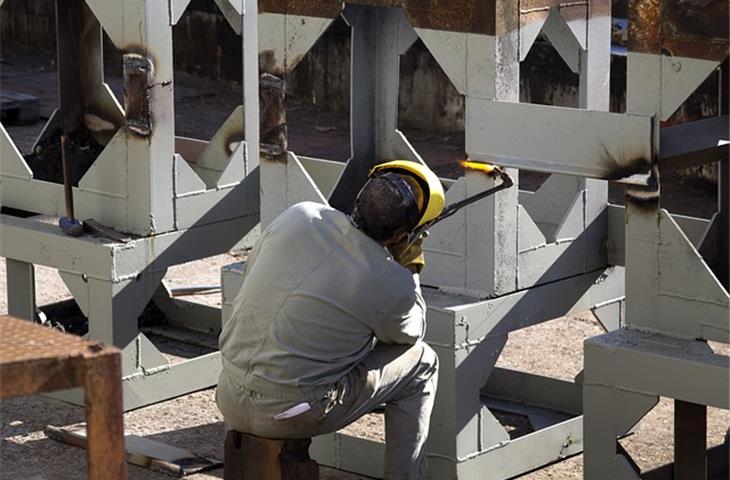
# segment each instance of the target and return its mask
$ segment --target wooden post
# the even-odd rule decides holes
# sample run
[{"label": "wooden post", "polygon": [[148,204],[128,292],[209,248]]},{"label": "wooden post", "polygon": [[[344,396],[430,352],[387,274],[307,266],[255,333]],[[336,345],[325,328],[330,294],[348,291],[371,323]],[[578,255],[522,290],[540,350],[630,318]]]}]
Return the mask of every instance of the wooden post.
[{"label": "wooden post", "polygon": [[229,431],[226,436],[224,458],[224,480],[319,480],[319,468],[317,463],[310,459],[308,451],[312,439],[280,440],[267,439],[234,431]]},{"label": "wooden post", "polygon": [[124,438],[122,395],[120,380],[121,376],[121,363],[119,352],[98,357],[92,362],[87,362],[84,381],[87,430],[88,468],[88,479],[93,480],[122,480],[127,478]]},{"label": "wooden post", "polygon": [[675,422],[674,455],[675,453],[674,474],[674,480],[707,480],[706,423],[706,406],[682,401],[675,400],[675,409],[674,414]]}]

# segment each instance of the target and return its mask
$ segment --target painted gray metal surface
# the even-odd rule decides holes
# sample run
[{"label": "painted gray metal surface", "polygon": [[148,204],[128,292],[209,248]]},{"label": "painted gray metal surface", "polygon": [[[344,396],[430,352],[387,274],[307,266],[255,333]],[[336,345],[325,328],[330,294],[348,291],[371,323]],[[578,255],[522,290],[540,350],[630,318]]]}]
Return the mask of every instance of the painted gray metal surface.
[{"label": "painted gray metal surface", "polygon": [[[429,439],[429,462],[437,468],[430,473],[430,479],[458,478],[454,476],[441,476],[440,471],[462,471],[460,478],[475,478],[476,472],[489,472],[487,478],[507,478],[579,452],[582,444],[581,425],[581,388],[579,384],[494,367],[509,330],[536,323],[603,303],[623,293],[622,268],[612,268],[520,292],[492,300],[482,300],[449,293],[432,288],[424,288],[424,295],[428,306],[426,339],[440,357],[440,379]],[[311,453],[320,463],[367,475],[382,476],[382,445],[339,433],[315,438]],[[484,403],[483,394],[492,398],[532,404],[573,417],[571,421],[553,424],[513,441]],[[223,268],[224,309],[223,322],[229,319],[231,302],[243,282],[243,265],[238,263]],[[375,453],[363,462],[363,448]],[[583,292],[573,297],[557,293],[566,291]],[[540,316],[535,315],[536,305],[540,305]]]},{"label": "painted gray metal surface", "polygon": [[[437,226],[426,241],[429,329],[427,338],[441,357],[440,385],[429,446],[432,478],[508,478],[582,451],[580,388],[584,385],[587,472],[612,472],[608,478],[635,478],[631,462],[615,451],[616,436],[624,434],[663,394],[727,407],[718,360],[704,358],[702,339],[728,342],[728,274],[706,262],[701,253],[727,263],[728,223],[727,189],[721,190],[722,207],[711,223],[672,215],[660,209],[660,172],[723,154],[722,120],[661,130],[660,125],[727,54],[714,46],[695,56],[680,44],[664,45],[665,39],[639,46],[651,15],[635,15],[629,54],[627,114],[608,113],[610,5],[607,0],[580,2],[490,2],[486,28],[456,28],[417,16],[412,5],[372,0],[349,4],[289,2],[283,10],[257,14],[256,0],[215,0],[243,43],[243,99],[210,143],[174,137],[173,114],[172,29],[190,0],[117,1],[89,0],[62,14],[91,21],[84,70],[64,68],[81,31],[60,31],[61,106],[48,125],[75,126],[74,109],[92,107],[95,115],[115,128],[103,132],[108,145],[74,191],[78,214],[141,236],[123,245],[91,237],[69,239],[51,225],[7,215],[0,216],[0,254],[8,258],[9,307],[28,318],[33,316],[32,263],[58,268],[84,313],[90,317],[90,335],[124,348],[125,408],[133,408],[215,384],[220,363],[216,353],[170,366],[135,324],[138,313],[154,295],[169,312],[186,309],[159,286],[168,266],[229,250],[261,219],[264,225],[293,203],[312,199],[348,211],[373,162],[395,158],[422,159],[397,127],[398,57],[420,38],[465,99],[467,156],[515,167],[554,174],[535,194],[511,189],[470,207]],[[322,159],[300,157],[286,148],[283,93],[287,76],[339,13],[352,29],[352,157],[345,167]],[[510,331],[591,307],[606,327],[625,329],[586,345],[586,373],[572,383],[493,368]],[[580,109],[518,104],[519,64],[540,32],[546,35],[569,67],[580,75]],[[62,185],[37,180],[0,124],[0,205],[53,215],[64,212]],[[485,394],[503,401],[531,402],[575,417],[512,440],[481,397]],[[320,462],[377,475],[380,464],[363,461],[362,451],[380,452],[379,446],[337,433],[314,443]],[[141,97],[119,106],[100,75],[101,27],[125,57],[125,88]],[[491,179],[470,172],[449,186],[447,202],[459,200],[491,185]],[[261,112],[266,131],[259,131],[259,58],[267,81],[279,88],[279,110]],[[717,379],[720,383],[698,385],[694,400],[665,373],[669,367]],[[230,316],[232,301],[242,281],[242,269],[223,270],[223,322]],[[607,206],[607,178],[628,184],[628,207],[624,210]],[[614,365],[638,363],[637,371],[656,376],[649,392],[636,391],[636,380]],[[633,13],[655,5],[640,0],[631,5]],[[668,341],[643,341],[646,329]],[[639,338],[633,350],[616,338]],[[210,320],[191,325],[210,332]],[[626,265],[627,295],[624,302],[624,270],[616,265]],[[681,349],[697,353],[691,359]]]},{"label": "painted gray metal surface", "polygon": [[30,320],[36,320],[35,278],[34,269],[33,264],[9,258],[6,261],[6,273],[8,308],[8,314],[15,317]]},{"label": "painted gray metal surface", "polygon": [[730,408],[730,388],[728,370],[730,359],[726,356],[716,355],[705,343],[653,333],[646,333],[631,329],[622,329],[586,341],[585,350],[584,411],[585,427],[584,473],[586,478],[607,479],[622,479],[639,478],[637,472],[625,469],[628,463],[621,454],[616,454],[616,437],[624,434],[656,404],[660,395],[695,403],[726,409]]},{"label": "painted gray metal surface", "polygon": [[[609,267],[605,242],[608,235],[607,186],[604,181],[555,175],[535,195],[512,189],[469,207],[433,228],[425,246],[428,267],[423,278],[429,307],[427,340],[437,351],[441,360],[440,384],[429,443],[433,478],[507,478],[581,451],[580,385],[522,374],[499,372],[491,383],[493,368],[509,332],[578,310],[620,302],[623,295],[623,269]],[[394,158],[421,159],[396,128],[398,58],[418,35],[459,91],[467,97],[467,153],[470,158],[494,160],[506,141],[518,146],[528,142],[512,133],[503,138],[486,131],[496,120],[513,133],[521,123],[515,110],[543,108],[517,104],[519,61],[529,45],[519,43],[520,34],[536,35],[543,26],[566,59],[581,75],[581,110],[544,110],[556,119],[552,132],[556,146],[550,155],[535,148],[529,156],[536,170],[608,179],[618,166],[605,164],[606,154],[623,160],[635,151],[651,158],[651,116],[608,114],[609,3],[601,0],[579,5],[555,5],[546,1],[541,19],[520,10],[515,2],[495,2],[494,32],[432,28],[399,8],[383,8],[377,1],[345,6],[343,16],[352,31],[352,157],[345,168],[321,159],[298,157],[295,151],[280,155],[264,154],[261,163],[263,225],[297,200],[315,200],[348,211],[372,163]],[[268,62],[265,70],[285,84],[286,76],[340,10],[333,5],[321,6],[320,16],[309,16],[315,8],[306,2],[292,2],[262,14],[261,53]],[[513,441],[482,400],[484,385],[505,397],[518,396],[518,391],[531,392],[535,402],[557,409],[569,410],[575,418],[562,425],[551,425]],[[315,440],[313,451],[319,462],[371,475],[382,475],[382,463],[362,463],[362,451],[382,451],[376,444],[339,433]],[[470,172],[448,186],[447,204],[489,187],[494,180]],[[558,134],[568,128],[585,127],[584,146],[569,157],[560,148]],[[226,268],[223,281],[232,286],[241,280],[239,272]],[[271,125],[280,125],[285,116],[281,108],[271,116]],[[636,140],[623,151],[617,145],[627,135]],[[547,139],[552,131],[533,129],[534,138]],[[506,113],[497,119],[483,113],[504,107]],[[278,145],[286,148],[286,138],[277,138]],[[559,164],[558,155],[569,163]],[[608,134],[601,136],[598,125]]]},{"label": "painted gray metal surface", "polygon": [[[32,269],[34,263],[57,268],[83,313],[89,318],[89,337],[119,346],[123,351],[125,409],[132,409],[216,384],[219,358],[208,355],[171,366],[137,327],[137,318],[154,295],[173,326],[211,333],[220,329],[220,311],[194,307],[171,298],[160,282],[170,266],[225,252],[234,247],[259,221],[259,167],[258,16],[256,0],[215,0],[234,30],[242,37],[243,95],[239,104],[209,142],[175,137],[173,99],[174,90],[172,28],[189,4],[189,0],[154,0],[143,2],[120,2],[105,0],[68,0],[59,6],[58,51],[60,104],[36,143],[60,126],[68,132],[80,127],[91,128],[105,148],[73,189],[77,218],[92,218],[133,238],[122,244],[89,235],[79,238],[66,237],[55,225],[5,214],[0,217],[0,254],[8,258],[8,294],[10,311],[31,319],[33,314]],[[0,126],[0,205],[52,216],[64,214],[63,185],[35,179],[4,127]],[[103,80],[101,51],[102,27],[123,57],[125,104],[120,106]]]},{"label": "painted gray metal surface", "polygon": [[[567,174],[603,179],[621,179],[645,170],[645,162],[654,155],[649,141],[652,125],[651,117],[639,114],[618,114],[606,112],[586,111],[571,108],[498,102],[476,99],[466,104],[467,123],[479,124],[479,128],[467,133],[467,149],[471,158],[524,169]],[[514,125],[519,125],[519,133],[515,136]]]},{"label": "painted gray metal surface", "polygon": [[[577,309],[592,308],[607,329],[639,323],[641,328],[661,329],[659,315],[648,316],[657,303],[640,297],[648,288],[655,288],[665,315],[682,335],[726,341],[727,295],[692,249],[716,244],[720,223],[656,212],[653,225],[648,223],[647,207],[607,207],[607,178],[628,184],[631,198],[654,198],[659,158],[673,170],[703,154],[722,155],[717,143],[726,136],[719,121],[669,128],[660,139],[659,119],[665,120],[717,63],[719,59],[659,58],[658,52],[630,51],[629,108],[626,114],[608,113],[610,3],[597,1],[554,5],[539,1],[518,11],[508,4],[499,4],[498,34],[441,30],[417,25],[413,28],[467,102],[466,137],[468,157],[554,174],[536,193],[509,191],[467,209],[433,228],[425,245],[428,265],[422,283],[438,288],[429,291],[429,341],[439,353],[442,367],[439,392],[429,445],[432,478],[506,478],[581,450],[580,416],[566,423],[566,430],[553,426],[512,441],[479,399],[484,383],[494,393],[580,414],[582,373],[574,384],[491,370],[509,332]],[[389,36],[391,43],[403,33],[374,8],[348,6],[345,17],[353,28],[353,73],[367,65],[374,80],[353,84],[353,156],[329,199],[337,168],[317,159],[297,160],[290,152],[287,166],[269,166],[301,180],[285,194],[277,193],[261,202],[275,204],[277,213],[290,204],[288,198],[320,198],[348,211],[340,191],[352,198],[374,158],[358,159],[356,151],[365,151],[379,161],[378,127],[392,121],[392,105],[377,102],[394,94],[392,83],[379,80],[398,72],[391,61],[398,48],[379,58],[360,46],[364,35],[369,48]],[[517,67],[539,32],[545,33],[569,66],[580,75],[580,109],[516,104]],[[375,449],[374,443],[337,433],[315,442],[319,461],[371,475],[380,469],[357,461],[362,451]],[[612,445],[656,402],[656,395],[634,397],[612,397],[625,407],[626,420],[609,427]],[[491,180],[469,173],[448,186],[447,204],[488,187]],[[631,265],[630,281],[635,295],[624,299],[623,270],[608,265]],[[671,275],[646,264],[657,256],[668,260],[677,274]],[[617,475],[633,473],[630,460],[620,458]],[[691,305],[700,309],[702,320],[687,323]],[[695,284],[690,287],[679,271],[689,271]],[[591,412],[615,411],[603,403]],[[369,30],[357,23],[367,16]],[[649,227],[662,225],[659,237]],[[634,314],[637,308],[644,308],[644,316]],[[664,92],[655,96],[655,86]]]},{"label": "painted gray metal surface", "polygon": [[[80,127],[89,127],[106,147],[74,189],[76,214],[81,219],[91,218],[119,230],[140,235],[151,235],[213,222],[220,219],[186,215],[192,203],[188,197],[193,183],[199,187],[194,203],[197,210],[212,210],[224,194],[235,195],[236,188],[258,165],[258,144],[258,98],[256,78],[244,82],[244,94],[241,103],[197,158],[183,158],[176,155],[173,102],[172,27],[188,2],[155,1],[122,3],[105,0],[73,0],[58,10],[62,16],[68,14],[70,20],[58,19],[60,107],[48,122],[70,131]],[[4,128],[0,128],[0,148],[3,160],[0,164],[0,205],[47,215],[64,215],[62,185],[36,180]],[[237,24],[247,47],[243,49],[244,70],[250,71],[258,68],[255,2],[249,1],[249,15],[241,15],[242,1],[219,0],[229,20]],[[101,70],[101,27],[124,57],[126,105],[120,105],[104,82]],[[237,212],[227,212],[225,219],[258,211],[258,196],[250,196]],[[66,65],[72,58],[80,58],[84,65]],[[53,128],[45,128],[38,141],[52,133]],[[136,70],[136,62],[144,62],[143,70]],[[141,72],[145,72],[143,82],[136,82]],[[77,18],[84,18],[84,26],[77,25]]]},{"label": "painted gray metal surface", "polygon": [[[689,10],[667,0],[659,2],[637,1],[629,5],[629,34],[627,110],[652,116],[652,134],[647,138],[654,152],[645,184],[627,186],[626,208],[609,208],[609,261],[626,265],[625,311],[618,311],[622,328],[585,341],[583,392],[584,418],[584,476],[593,479],[638,479],[643,474],[623,448],[617,448],[617,437],[623,435],[655,405],[659,396],[674,398],[681,406],[675,410],[675,433],[681,435],[685,425],[704,421],[693,416],[705,414],[705,406],[730,409],[730,358],[713,353],[706,340],[730,343],[730,300],[727,269],[722,267],[730,261],[730,242],[720,240],[719,232],[728,225],[728,198],[720,199],[717,212],[710,221],[674,215],[661,208],[661,173],[726,159],[727,116],[662,128],[660,122],[667,119],[727,56],[728,29],[712,30],[712,19],[728,15],[728,4],[693,5]],[[674,466],[668,466],[676,478],[705,478],[705,434],[678,437]],[[682,402],[695,403],[696,409],[681,408]],[[694,22],[703,27],[687,30],[687,24]],[[727,183],[727,178],[719,180],[722,190]]]}]

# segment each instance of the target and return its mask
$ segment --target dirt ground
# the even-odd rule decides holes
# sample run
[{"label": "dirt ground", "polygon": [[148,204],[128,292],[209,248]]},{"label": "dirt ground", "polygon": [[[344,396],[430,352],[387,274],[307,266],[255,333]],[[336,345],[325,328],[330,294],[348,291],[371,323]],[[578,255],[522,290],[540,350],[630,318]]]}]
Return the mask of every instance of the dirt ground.
[{"label": "dirt ground", "polygon": [[[33,397],[0,401],[0,479],[54,480],[83,478],[86,452],[49,439],[42,433],[46,425],[70,425],[83,420],[83,409],[46,397]],[[222,458],[223,432],[222,418],[213,401],[213,390],[209,389],[125,414],[126,433],[141,435],[218,459]],[[572,317],[566,317],[512,333],[498,365],[571,380],[582,368],[582,341],[602,331],[589,311]],[[241,88],[183,76],[176,87],[177,134],[209,138],[239,101]],[[289,108],[291,148],[303,154],[345,160],[349,155],[346,115],[320,111],[309,105],[292,102]],[[56,104],[55,72],[49,56],[17,48],[3,50],[2,88],[12,88],[41,97],[41,116],[48,118]],[[646,470],[672,460],[673,406],[670,400],[662,400],[656,408],[640,422],[636,434],[622,441],[639,465]],[[663,183],[665,205],[677,213],[708,217],[713,213],[716,192],[699,183],[678,177]],[[409,131],[407,135],[430,164],[441,174],[454,174],[454,161],[464,157],[463,135],[435,136],[427,132]],[[165,280],[170,286],[218,284],[221,266],[237,261],[237,257],[227,254],[171,268]],[[55,270],[39,266],[36,270],[37,301],[44,305],[69,298],[70,294]],[[582,478],[582,457],[576,456],[520,478],[534,480],[559,479],[573,480]],[[709,408],[708,413],[708,446],[720,443],[730,424],[730,412]],[[349,427],[347,431],[372,438],[383,438],[383,417],[374,413]],[[8,128],[11,135],[23,151],[28,152],[41,127],[42,123],[31,126]],[[5,280],[5,260],[0,257],[0,314],[7,311]],[[322,479],[354,480],[362,477],[322,467]],[[169,478],[131,465],[129,479]],[[541,175],[526,175],[521,179],[528,189],[533,189],[540,183]],[[196,480],[222,478],[222,469],[189,477]],[[211,305],[220,305],[220,294],[192,298]],[[612,186],[611,199],[615,204],[622,201],[621,186]],[[111,75],[107,80],[115,92],[120,93],[121,82]],[[717,352],[730,354],[728,345],[713,345]]]},{"label": "dirt ground", "polygon": [[[4,400],[0,402],[0,479],[60,480],[82,478],[85,466],[85,451],[48,439],[42,431],[47,424],[62,426],[83,422],[83,409],[46,397],[33,397]],[[209,389],[125,414],[126,433],[140,435],[211,457],[221,459],[224,430],[221,416],[214,402],[214,390]],[[582,369],[582,343],[584,339],[602,332],[592,314],[586,312],[572,317],[565,317],[512,333],[497,365],[570,380]],[[673,444],[673,403],[664,398],[657,407],[639,423],[636,434],[621,441],[642,468],[649,469],[671,461]],[[171,268],[165,280],[171,286],[217,283],[221,266],[238,261],[237,257],[227,254]],[[37,302],[42,305],[69,298],[70,294],[55,270],[44,267],[36,267]],[[519,478],[526,480],[576,480],[582,478],[582,459],[580,455]],[[713,408],[708,408],[708,445],[720,444],[730,424],[730,412]],[[382,415],[371,414],[346,429],[350,433],[371,438],[383,438]],[[322,480],[356,480],[364,477],[322,467]],[[147,479],[170,478],[135,466],[129,466],[129,479]],[[0,314],[7,312],[6,292],[4,287],[5,261],[0,258]],[[222,468],[209,472],[189,476],[194,480],[222,478]],[[220,305],[220,294],[190,298],[211,305]],[[726,355],[730,353],[728,345],[714,345],[715,350]]]}]

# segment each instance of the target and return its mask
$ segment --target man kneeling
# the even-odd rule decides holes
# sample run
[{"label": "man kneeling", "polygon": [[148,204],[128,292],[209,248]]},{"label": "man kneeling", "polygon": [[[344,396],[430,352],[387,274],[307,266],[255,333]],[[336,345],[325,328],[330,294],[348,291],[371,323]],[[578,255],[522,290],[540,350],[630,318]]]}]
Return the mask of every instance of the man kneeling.
[{"label": "man kneeling", "polygon": [[376,166],[356,199],[354,211],[350,216],[325,205],[307,202],[292,206],[273,221],[262,234],[247,261],[243,287],[235,300],[233,311],[219,338],[224,367],[218,383],[217,403],[229,428],[254,435],[278,439],[301,438],[337,431],[385,403],[386,447],[385,474],[387,479],[422,479],[426,470],[425,446],[437,383],[437,355],[424,341],[426,308],[419,285],[419,274],[424,265],[420,239],[409,246],[408,235],[417,227],[438,216],[444,207],[444,193],[438,178],[424,165],[406,161],[393,161]]}]

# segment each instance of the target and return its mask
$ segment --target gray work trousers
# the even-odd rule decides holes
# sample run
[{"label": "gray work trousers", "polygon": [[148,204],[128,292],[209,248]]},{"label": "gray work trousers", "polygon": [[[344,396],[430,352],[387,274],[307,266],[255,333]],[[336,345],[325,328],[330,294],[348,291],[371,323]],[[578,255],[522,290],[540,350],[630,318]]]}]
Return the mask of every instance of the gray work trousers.
[{"label": "gray work trousers", "polygon": [[[228,427],[243,432],[267,438],[303,438],[338,431],[385,402],[385,432],[386,436],[385,467],[385,478],[391,480],[416,480],[426,478],[426,456],[425,445],[436,391],[438,362],[437,355],[428,345],[420,341],[411,346],[378,344],[367,357],[323,395],[318,398],[292,398],[290,390],[283,389],[281,397],[270,390],[263,394],[240,385],[223,371],[219,382],[216,399]],[[305,412],[288,418],[278,420],[273,417],[306,400],[312,408]]]}]

